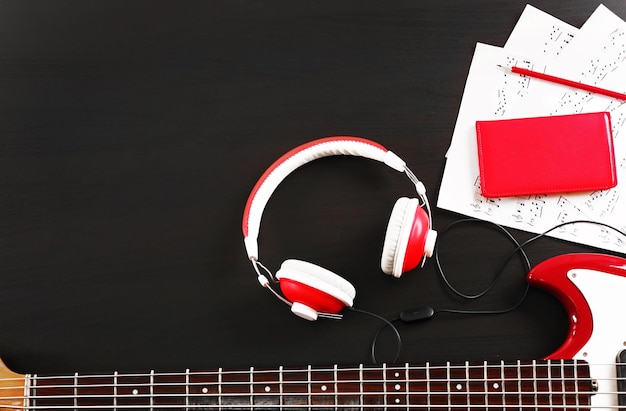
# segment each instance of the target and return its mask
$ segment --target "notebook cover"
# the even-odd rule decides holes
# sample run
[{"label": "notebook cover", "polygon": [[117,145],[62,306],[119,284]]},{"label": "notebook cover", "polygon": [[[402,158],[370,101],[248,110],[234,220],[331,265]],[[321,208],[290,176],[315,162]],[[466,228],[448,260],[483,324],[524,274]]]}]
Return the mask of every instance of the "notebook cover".
[{"label": "notebook cover", "polygon": [[590,191],[612,188],[617,184],[617,178],[609,112],[568,115],[476,122],[481,191],[484,197],[493,197]]}]

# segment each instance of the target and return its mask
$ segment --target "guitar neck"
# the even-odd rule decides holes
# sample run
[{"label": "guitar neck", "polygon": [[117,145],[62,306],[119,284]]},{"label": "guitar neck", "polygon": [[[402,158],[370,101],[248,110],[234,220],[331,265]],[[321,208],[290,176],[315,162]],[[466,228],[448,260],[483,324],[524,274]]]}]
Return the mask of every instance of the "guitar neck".
[{"label": "guitar neck", "polygon": [[107,409],[111,410],[142,409],[228,410],[281,409],[362,410],[370,408],[383,409],[418,407],[437,409],[495,408],[499,409],[548,408],[553,410],[588,409],[593,387],[587,364],[579,361],[548,361],[445,364],[363,366],[349,367],[321,367],[232,370],[221,369],[203,372],[160,373],[154,372],[133,374],[50,376],[26,375],[21,378],[5,378],[1,392],[10,393],[11,397],[0,398],[1,409]]}]

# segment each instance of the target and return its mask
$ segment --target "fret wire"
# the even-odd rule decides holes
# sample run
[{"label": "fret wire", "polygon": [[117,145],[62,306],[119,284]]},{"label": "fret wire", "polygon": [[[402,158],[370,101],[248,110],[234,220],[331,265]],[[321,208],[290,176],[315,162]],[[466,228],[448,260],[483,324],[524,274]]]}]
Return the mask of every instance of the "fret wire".
[{"label": "fret wire", "polygon": [[549,405],[552,410],[553,406],[553,402],[552,381],[552,372],[551,367],[552,361],[550,360],[549,359],[547,363],[548,365],[547,369],[548,373],[548,377],[547,379],[548,383],[548,387]]},{"label": "fret wire", "polygon": [[[335,410],[337,410],[338,401],[339,397],[338,392],[338,366],[336,363],[333,368],[334,386]],[[359,368],[359,373],[360,379],[359,383],[360,391],[359,399],[360,397],[360,404],[363,405],[363,368],[362,363]]]},{"label": "fret wire", "polygon": [[282,411],[283,407],[283,366],[280,366],[279,369],[279,388],[280,398],[279,396],[280,408]]},{"label": "fret wire", "polygon": [[150,394],[149,398],[150,406],[150,410],[153,410],[154,408],[154,370],[151,370],[150,375]]},{"label": "fret wire", "polygon": [[564,361],[562,359],[560,363],[561,375],[561,380],[563,394],[562,395],[562,399],[564,406],[567,402],[565,391],[565,381],[564,377],[565,373]]},{"label": "fret wire", "polygon": [[[359,402],[362,407],[364,403],[365,404],[364,398],[363,387],[363,364],[359,365]],[[335,404],[339,404],[337,400],[335,400]],[[335,380],[336,382],[337,378],[335,375]],[[335,390],[335,398],[336,396],[337,390],[336,392]]]},{"label": "fret wire", "polygon": [[483,388],[485,392],[485,404],[488,408],[489,404],[489,395],[488,386],[489,388],[487,369],[487,361],[483,361],[483,379],[484,381]]},{"label": "fret wire", "polygon": [[311,383],[311,365],[308,365],[307,370],[307,393],[308,409],[311,410],[312,401],[311,400],[312,396]]},{"label": "fret wire", "polygon": [[383,381],[382,380],[383,388],[383,402],[385,409],[387,406],[387,382],[386,377],[387,379],[386,367],[386,363],[383,363],[382,371]]},{"label": "fret wire", "polygon": [[[522,402],[522,394],[521,375],[521,371],[520,360],[517,360],[517,372],[518,380],[517,384],[518,390],[518,402],[520,405],[521,407]],[[520,407],[520,411],[521,411],[521,408]]]},{"label": "fret wire", "polygon": [[405,388],[406,394],[405,392],[406,411],[410,410],[409,406],[410,402],[410,398],[409,394],[410,388],[409,382],[410,378],[409,373],[409,362],[405,363]]},{"label": "fret wire", "polygon": [[73,389],[74,395],[74,407],[76,408],[78,405],[78,373],[77,371],[74,375],[74,385]]},{"label": "fret wire", "polygon": [[500,386],[502,394],[501,396],[502,398],[502,404],[503,408],[506,403],[505,390],[505,374],[504,361],[500,361]]},{"label": "fret wire", "polygon": [[221,411],[222,409],[222,386],[223,380],[222,371],[222,367],[219,368],[218,377],[218,409]]},{"label": "fret wire", "polygon": [[451,381],[450,368],[450,364],[448,361],[446,364],[446,370],[447,390],[447,394],[448,404],[451,404]]},{"label": "fret wire", "polygon": [[469,361],[465,361],[465,375],[466,379],[465,383],[466,391],[466,402],[469,406],[470,402],[470,388],[469,365]]},{"label": "fret wire", "polygon": [[533,365],[532,371],[533,375],[533,380],[534,400],[536,404],[538,401],[538,391],[537,378],[536,367],[533,366],[536,364],[536,360],[534,360],[532,361]]},{"label": "fret wire", "polygon": [[118,386],[118,373],[117,370],[114,374],[114,395],[113,399],[114,403],[113,402],[114,409],[117,409],[117,404]]},{"label": "fret wire", "polygon": [[427,362],[425,372],[426,370],[426,385],[427,389],[426,390],[427,407],[429,410],[431,406],[430,377],[430,371],[429,362]]},{"label": "fret wire", "polygon": [[190,385],[190,370],[188,367],[185,372],[185,410],[188,411],[190,403],[189,404],[190,389],[189,391]]}]

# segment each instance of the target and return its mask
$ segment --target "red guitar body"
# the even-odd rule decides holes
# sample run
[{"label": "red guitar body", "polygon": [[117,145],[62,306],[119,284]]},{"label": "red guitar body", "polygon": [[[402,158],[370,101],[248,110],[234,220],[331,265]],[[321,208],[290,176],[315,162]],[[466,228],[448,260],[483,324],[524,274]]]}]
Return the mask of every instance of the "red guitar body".
[{"label": "red guitar body", "polygon": [[[626,349],[626,329],[623,316],[626,312],[626,259],[602,254],[566,254],[546,260],[534,267],[528,275],[528,281],[534,286],[545,289],[560,299],[568,314],[570,323],[568,335],[563,345],[547,358],[552,359],[581,359],[587,361],[590,365],[591,374],[597,383],[599,393],[616,393],[616,358],[620,351]],[[595,395],[592,399],[593,408],[614,408],[616,404],[614,395]]]}]

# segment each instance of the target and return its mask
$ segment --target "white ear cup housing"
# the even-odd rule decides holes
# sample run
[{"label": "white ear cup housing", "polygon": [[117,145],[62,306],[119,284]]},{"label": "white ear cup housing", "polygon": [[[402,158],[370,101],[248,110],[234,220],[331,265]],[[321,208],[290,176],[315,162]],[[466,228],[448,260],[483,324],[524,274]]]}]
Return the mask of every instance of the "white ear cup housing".
[{"label": "white ear cup housing", "polygon": [[404,273],[417,267],[424,257],[432,256],[436,239],[436,231],[430,230],[429,217],[420,206],[419,199],[403,197],[396,201],[391,213],[385,236],[381,258],[381,268],[383,272],[398,278]]},{"label": "white ear cup housing", "polygon": [[[392,275],[399,259],[402,260],[404,251],[400,250],[402,242],[408,242],[408,225],[405,221],[408,208],[415,209],[416,205],[409,205],[411,199],[404,197],[397,200],[392,210],[386,230],[381,258],[381,270],[386,274]],[[406,237],[405,241],[402,240]]]}]

